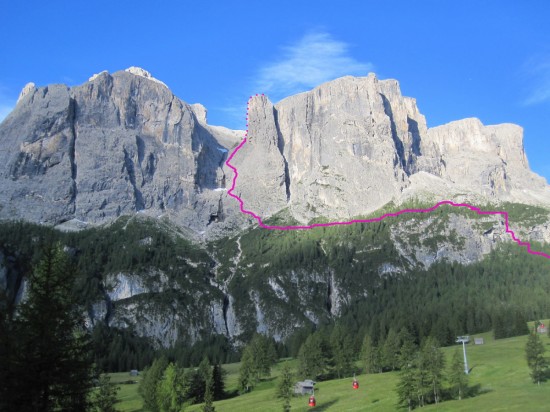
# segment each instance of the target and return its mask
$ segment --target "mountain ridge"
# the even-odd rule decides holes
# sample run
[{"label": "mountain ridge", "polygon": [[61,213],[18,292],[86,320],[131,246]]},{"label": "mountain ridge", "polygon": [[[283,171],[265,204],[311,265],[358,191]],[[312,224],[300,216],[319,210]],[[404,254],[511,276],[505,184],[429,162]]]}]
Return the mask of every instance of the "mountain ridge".
[{"label": "mountain ridge", "polygon": [[223,162],[246,133],[249,143],[235,163],[242,175],[237,190],[247,204],[265,219],[287,207],[292,217],[305,224],[319,218],[348,219],[377,210],[390,202],[398,204],[417,198],[451,199],[455,201],[482,204],[497,200],[539,205],[550,205],[550,188],[542,178],[530,171],[524,149],[522,128],[511,124],[485,126],[476,118],[465,119],[430,128],[416,105],[416,99],[402,96],[397,80],[380,80],[372,73],[365,77],[343,77],[272,104],[266,96],[253,96],[248,105],[248,130],[244,132],[207,124],[206,108],[199,104],[188,105],[172,94],[166,85],[141,68],[132,67],[112,75],[104,71],[93,76],[82,85],[71,87],[56,85],[37,88],[33,83],[24,86],[16,109],[0,124],[0,142],[9,148],[1,153],[0,176],[4,189],[0,195],[0,218],[17,218],[69,228],[81,228],[87,225],[106,223],[123,215],[142,213],[152,216],[166,216],[196,239],[211,239],[240,230],[251,223],[227,195],[227,182],[232,172]]}]

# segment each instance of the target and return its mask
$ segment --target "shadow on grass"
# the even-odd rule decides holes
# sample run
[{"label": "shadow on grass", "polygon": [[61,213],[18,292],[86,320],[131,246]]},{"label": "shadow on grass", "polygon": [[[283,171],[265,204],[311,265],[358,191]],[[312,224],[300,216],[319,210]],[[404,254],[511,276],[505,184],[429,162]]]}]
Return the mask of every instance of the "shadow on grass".
[{"label": "shadow on grass", "polygon": [[238,390],[233,390],[231,391],[227,391],[225,392],[225,396],[221,399],[224,399],[222,400],[229,399],[239,396],[239,394]]},{"label": "shadow on grass", "polygon": [[330,401],[314,407],[309,410],[313,411],[324,411],[326,410],[338,402],[339,402],[340,398],[336,398],[336,399]]},{"label": "shadow on grass", "polygon": [[265,378],[261,378],[259,382],[259,383],[264,382],[271,382],[277,379],[275,378],[277,377],[272,376],[272,377]]},{"label": "shadow on grass", "polygon": [[472,386],[469,386],[465,392],[465,398],[474,397],[492,392],[495,390],[493,389],[487,388],[483,388],[480,383]]},{"label": "shadow on grass", "polygon": [[[492,389],[482,387],[480,383],[472,386],[468,386],[463,393],[462,398],[470,398],[489,393],[495,391]],[[452,400],[458,399],[458,394],[450,389],[446,389],[441,391],[441,398],[443,401]]]}]

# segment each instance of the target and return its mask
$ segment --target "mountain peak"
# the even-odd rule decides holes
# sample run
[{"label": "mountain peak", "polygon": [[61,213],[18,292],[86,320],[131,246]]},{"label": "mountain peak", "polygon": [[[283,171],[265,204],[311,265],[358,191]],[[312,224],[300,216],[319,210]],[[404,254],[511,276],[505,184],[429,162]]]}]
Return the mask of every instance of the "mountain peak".
[{"label": "mountain peak", "polygon": [[137,76],[143,77],[147,79],[158,83],[163,85],[167,87],[165,83],[153,77],[151,73],[148,71],[142,68],[136,66],[132,66],[128,68],[123,71],[133,74]]},{"label": "mountain peak", "polygon": [[[530,171],[523,147],[522,128],[509,124],[486,126],[473,117],[429,129],[413,98],[403,96],[397,79],[379,80],[373,72],[364,77],[346,76],[320,85],[309,91],[288,97],[274,104],[264,95],[253,96],[249,102],[247,144],[231,159],[239,173],[235,190],[248,208],[264,219],[286,208],[293,218],[303,223],[319,218],[346,219],[370,213],[391,202],[398,204],[426,193],[439,199],[470,198],[485,202],[512,201],[531,204],[550,204],[550,189],[542,179]],[[32,221],[56,224],[73,219],[96,223],[108,222],[121,215],[139,212],[153,216],[168,215],[178,226],[191,228],[195,233],[220,233],[243,224],[245,220],[236,202],[226,195],[233,173],[225,164],[228,154],[242,138],[242,132],[207,125],[206,108],[199,104],[190,105],[178,99],[164,84],[143,68],[131,67],[113,74],[102,71],[80,86],[49,85],[38,89],[31,82],[23,89],[19,104],[0,128],[0,144],[8,150],[0,151],[0,205],[0,218],[21,218]]]}]

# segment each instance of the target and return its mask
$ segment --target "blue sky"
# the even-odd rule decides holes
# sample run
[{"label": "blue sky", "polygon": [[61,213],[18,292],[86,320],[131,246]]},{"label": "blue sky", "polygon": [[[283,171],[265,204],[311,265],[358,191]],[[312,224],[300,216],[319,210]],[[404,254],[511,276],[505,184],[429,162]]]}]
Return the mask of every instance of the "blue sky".
[{"label": "blue sky", "polygon": [[403,93],[416,98],[421,112],[426,115],[429,127],[468,117],[478,117],[486,124],[510,122],[524,126],[526,150],[532,169],[550,180],[550,26],[550,2],[544,0],[518,1],[457,1],[433,0],[413,1],[279,0],[275,2],[245,1],[51,1],[4,1],[0,18],[0,118],[4,117],[14,105],[21,88],[30,80],[41,86],[51,83],[82,84],[93,74],[105,70],[112,72],[135,65],[142,67],[167,84],[178,97],[189,103],[201,103],[207,107],[209,122],[243,129],[247,96],[253,93],[265,93],[274,101],[343,75],[365,75],[372,70],[381,78],[399,79]]}]

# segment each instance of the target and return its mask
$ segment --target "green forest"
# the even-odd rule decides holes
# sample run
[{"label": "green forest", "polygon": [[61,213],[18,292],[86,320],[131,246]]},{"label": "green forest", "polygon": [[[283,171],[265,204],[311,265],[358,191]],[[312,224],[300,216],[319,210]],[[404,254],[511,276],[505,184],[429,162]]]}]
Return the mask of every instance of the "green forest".
[{"label": "green forest", "polygon": [[[171,373],[184,376],[183,368],[196,367],[205,362],[211,365],[240,361],[249,366],[248,375],[242,377],[241,392],[251,391],[257,381],[269,374],[269,365],[281,357],[297,358],[297,373],[302,378],[314,376],[319,381],[350,376],[358,372],[356,362],[362,359],[364,367],[375,373],[401,369],[400,350],[407,341],[416,348],[426,348],[426,342],[437,342],[438,347],[453,344],[457,336],[493,330],[495,339],[527,334],[526,321],[550,318],[550,260],[527,254],[525,249],[509,242],[501,243],[482,260],[466,265],[441,260],[426,268],[413,260],[403,258],[392,238],[392,225],[428,224],[425,235],[404,240],[429,249],[436,249],[445,244],[461,248],[464,240],[446,226],[454,213],[464,216],[481,232],[489,225],[469,211],[440,208],[431,216],[401,216],[375,223],[297,231],[281,232],[252,228],[238,235],[205,244],[192,243],[169,222],[142,217],[122,218],[108,226],[73,232],[60,232],[48,227],[21,222],[0,223],[0,258],[5,269],[5,289],[0,290],[0,313],[4,330],[19,330],[18,305],[21,289],[32,290],[33,279],[55,246],[67,262],[63,269],[66,294],[70,295],[64,307],[76,316],[72,321],[81,325],[78,333],[85,335],[88,360],[97,373],[145,369],[161,358],[175,369]],[[169,348],[139,333],[138,325],[129,324],[124,328],[110,325],[110,315],[122,303],[109,301],[106,278],[117,273],[129,273],[140,278],[149,291],[129,298],[122,304],[144,305],[153,304],[160,314],[175,311],[186,314],[183,319],[198,325],[198,334],[182,333]],[[214,333],[210,327],[208,307],[214,302],[227,303],[221,284],[231,296],[242,327],[236,336]],[[254,294],[258,297],[270,328],[281,332],[282,340],[266,335],[263,343],[269,362],[254,366],[252,350],[258,339]],[[539,219],[544,211],[526,215],[517,205],[512,211],[516,219]],[[24,344],[15,332],[10,341],[1,343],[5,357],[9,348]],[[98,301],[106,301],[106,311],[100,318],[91,316]],[[336,292],[346,294],[345,303],[334,306]],[[199,395],[190,395],[187,402],[204,401],[204,391]],[[549,252],[548,244],[533,244],[534,249]],[[279,294],[270,286],[274,281],[281,287]],[[381,273],[384,265],[399,269]],[[82,327],[85,318],[93,320]],[[277,223],[280,215],[269,223]],[[203,374],[204,385],[209,379]]]}]

